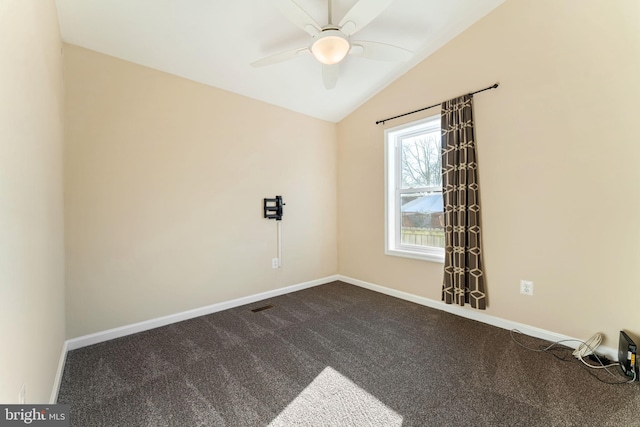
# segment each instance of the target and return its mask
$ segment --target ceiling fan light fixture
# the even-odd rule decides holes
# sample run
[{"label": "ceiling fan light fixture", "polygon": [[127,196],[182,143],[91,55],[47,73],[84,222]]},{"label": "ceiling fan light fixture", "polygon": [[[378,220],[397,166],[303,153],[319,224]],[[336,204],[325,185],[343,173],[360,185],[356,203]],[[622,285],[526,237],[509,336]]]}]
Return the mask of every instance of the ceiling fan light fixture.
[{"label": "ceiling fan light fixture", "polygon": [[331,65],[339,63],[346,57],[351,47],[348,39],[341,31],[332,29],[330,30],[325,30],[317,36],[313,38],[310,49],[314,57],[320,62],[327,65]]}]

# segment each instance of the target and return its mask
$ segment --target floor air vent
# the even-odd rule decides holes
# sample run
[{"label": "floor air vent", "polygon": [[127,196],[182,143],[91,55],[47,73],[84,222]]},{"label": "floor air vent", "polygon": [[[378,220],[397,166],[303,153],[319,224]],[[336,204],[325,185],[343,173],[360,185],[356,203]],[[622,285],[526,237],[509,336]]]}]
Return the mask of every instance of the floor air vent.
[{"label": "floor air vent", "polygon": [[270,304],[268,305],[267,305],[250,310],[255,313],[275,307],[274,306]]}]

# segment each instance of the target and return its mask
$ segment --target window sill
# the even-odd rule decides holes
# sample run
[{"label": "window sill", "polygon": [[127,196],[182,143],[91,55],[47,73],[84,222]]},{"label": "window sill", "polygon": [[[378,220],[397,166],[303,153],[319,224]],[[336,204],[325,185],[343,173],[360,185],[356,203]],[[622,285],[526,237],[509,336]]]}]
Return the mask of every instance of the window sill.
[{"label": "window sill", "polygon": [[414,251],[402,249],[391,249],[387,248],[385,251],[386,255],[402,257],[415,259],[432,262],[440,263],[444,264],[444,252],[440,253],[430,253]]}]

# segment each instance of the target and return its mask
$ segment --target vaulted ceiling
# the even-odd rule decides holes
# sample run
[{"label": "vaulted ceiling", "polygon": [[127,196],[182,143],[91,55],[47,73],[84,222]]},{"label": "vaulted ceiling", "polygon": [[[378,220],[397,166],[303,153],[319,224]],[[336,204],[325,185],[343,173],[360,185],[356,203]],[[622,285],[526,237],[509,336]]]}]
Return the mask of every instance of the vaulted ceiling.
[{"label": "vaulted ceiling", "polygon": [[[308,46],[312,37],[296,26],[283,15],[272,0],[56,0],[63,41],[129,61],[332,122],[338,122],[390,83],[503,2],[505,0],[395,0],[369,24],[352,38],[396,45],[412,51],[413,55],[407,62],[388,62],[350,56],[340,63],[339,77],[335,89],[324,88],[320,65],[312,55],[301,55],[291,60],[260,68],[249,66],[252,62],[283,51]],[[294,0],[297,4],[322,26],[327,24],[327,0]],[[358,0],[333,0],[333,21],[339,21]],[[359,0],[365,4],[372,0]]]}]

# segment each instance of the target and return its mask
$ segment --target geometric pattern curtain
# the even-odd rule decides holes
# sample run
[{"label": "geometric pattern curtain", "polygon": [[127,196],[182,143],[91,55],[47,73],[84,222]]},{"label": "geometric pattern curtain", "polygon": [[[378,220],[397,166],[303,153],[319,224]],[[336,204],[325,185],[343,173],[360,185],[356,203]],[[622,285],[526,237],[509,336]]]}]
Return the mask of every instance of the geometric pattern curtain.
[{"label": "geometric pattern curtain", "polygon": [[441,108],[442,154],[442,177],[445,235],[445,259],[442,298],[445,303],[464,306],[467,302],[475,309],[485,309],[487,301],[485,289],[482,258],[479,193],[473,118],[473,95],[465,95],[443,103]]}]

